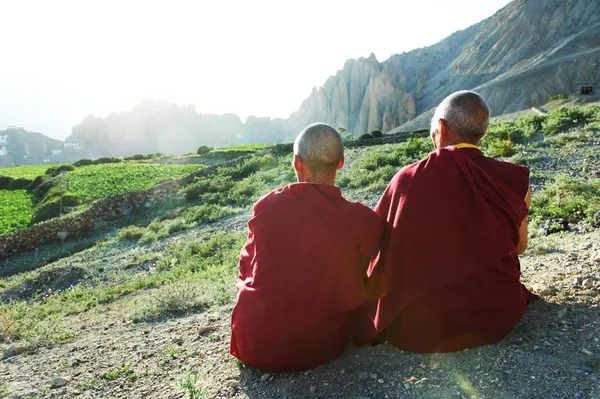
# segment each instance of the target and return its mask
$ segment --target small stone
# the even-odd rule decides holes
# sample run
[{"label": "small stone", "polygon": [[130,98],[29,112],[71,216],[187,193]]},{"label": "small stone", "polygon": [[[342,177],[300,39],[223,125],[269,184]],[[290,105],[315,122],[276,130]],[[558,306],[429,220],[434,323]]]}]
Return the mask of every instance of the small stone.
[{"label": "small stone", "polygon": [[18,346],[10,345],[3,353],[3,359],[7,359],[11,357],[17,356],[22,353],[23,353],[28,349],[24,346]]},{"label": "small stone", "polygon": [[311,386],[310,389],[311,394],[315,394],[316,392],[316,388],[315,386]]},{"label": "small stone", "polygon": [[367,379],[369,376],[370,375],[366,372],[360,372],[358,375],[359,380],[363,381]]},{"label": "small stone", "polygon": [[53,380],[51,384],[51,388],[54,389],[62,387],[68,384],[69,380],[69,379],[61,377],[58,377]]},{"label": "small stone", "polygon": [[375,373],[370,373],[370,377],[373,379],[377,379],[378,375]]},{"label": "small stone", "polygon": [[557,318],[560,319],[564,318],[565,317],[567,312],[567,308],[562,308],[564,309],[560,309],[557,313]]},{"label": "small stone", "polygon": [[583,366],[581,367],[581,371],[582,371],[586,373],[593,373],[594,371],[595,370],[588,366]]},{"label": "small stone", "polygon": [[584,348],[583,349],[582,347],[581,352],[584,354],[588,356],[593,356],[593,353],[590,351]]},{"label": "small stone", "polygon": [[152,204],[149,202],[145,202],[144,205],[145,208],[148,209],[152,207]]},{"label": "small stone", "polygon": [[382,379],[378,379],[378,383],[383,384],[384,382],[384,380]]},{"label": "small stone", "polygon": [[402,385],[404,385],[405,390],[410,390],[411,386],[410,383],[406,382]]},{"label": "small stone", "polygon": [[593,244],[589,242],[583,242],[578,248],[579,251],[591,249],[593,246]]},{"label": "small stone", "polygon": [[591,260],[595,262],[600,262],[600,252],[597,252],[592,255]]},{"label": "small stone", "polygon": [[573,260],[575,260],[579,259],[579,254],[575,252],[570,252],[569,254],[569,258]]},{"label": "small stone", "polygon": [[552,290],[551,287],[548,286],[543,284],[535,284],[532,288],[536,293],[542,296],[547,296],[552,294]]},{"label": "small stone", "polygon": [[588,289],[592,288],[594,284],[594,280],[589,278],[582,281],[582,286],[587,289]]},{"label": "small stone", "polygon": [[579,287],[581,285],[582,279],[582,278],[578,276],[574,278],[573,282],[573,286],[575,287]]},{"label": "small stone", "polygon": [[268,380],[268,379],[272,376],[268,373],[261,375],[261,381],[264,382]]},{"label": "small stone", "polygon": [[65,231],[60,231],[62,232],[57,232],[56,234],[60,241],[65,241],[68,237],[69,233]]}]

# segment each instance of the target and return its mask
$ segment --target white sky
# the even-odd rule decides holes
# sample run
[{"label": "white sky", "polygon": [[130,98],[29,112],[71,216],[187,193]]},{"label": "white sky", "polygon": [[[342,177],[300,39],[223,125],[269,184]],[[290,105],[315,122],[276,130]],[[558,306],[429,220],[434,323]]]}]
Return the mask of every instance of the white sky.
[{"label": "white sky", "polygon": [[103,117],[113,112],[126,111],[147,97],[179,104],[195,104],[197,111],[204,113],[234,113],[245,119],[248,115],[284,117],[295,111],[315,86],[320,86],[350,58],[367,57],[372,51],[381,62],[393,54],[432,44],[491,15],[510,0],[371,0],[365,1],[335,0],[272,1],[268,0],[122,1],[52,0],[0,0],[0,130],[10,123],[60,139],[70,134],[71,127],[91,113]]}]

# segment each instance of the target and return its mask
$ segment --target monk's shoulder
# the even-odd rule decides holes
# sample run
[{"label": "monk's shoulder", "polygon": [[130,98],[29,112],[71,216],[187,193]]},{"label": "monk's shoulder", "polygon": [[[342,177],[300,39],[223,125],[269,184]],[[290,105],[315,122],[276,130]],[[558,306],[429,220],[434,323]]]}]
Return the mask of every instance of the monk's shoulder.
[{"label": "monk's shoulder", "polygon": [[261,212],[267,211],[276,207],[280,204],[288,199],[289,195],[289,186],[276,189],[261,197],[255,204],[253,208],[254,214],[257,214]]},{"label": "monk's shoulder", "polygon": [[525,166],[510,162],[487,157],[481,157],[476,161],[479,166],[492,176],[517,190],[520,195],[525,195],[529,188],[529,169]]},{"label": "monk's shoulder", "polygon": [[422,169],[427,162],[429,158],[430,157],[417,161],[411,164],[405,166],[400,169],[394,176],[390,182],[388,186],[396,186],[400,185],[403,181],[410,180],[418,171]]}]

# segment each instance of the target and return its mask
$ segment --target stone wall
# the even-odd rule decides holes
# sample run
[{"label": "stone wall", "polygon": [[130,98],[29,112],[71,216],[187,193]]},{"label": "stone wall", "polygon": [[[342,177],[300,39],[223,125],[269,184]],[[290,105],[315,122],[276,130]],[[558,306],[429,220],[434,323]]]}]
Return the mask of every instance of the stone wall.
[{"label": "stone wall", "polygon": [[75,239],[89,232],[93,227],[96,221],[103,220],[112,216],[126,213],[134,209],[175,194],[183,187],[191,183],[197,178],[215,174],[219,167],[230,166],[235,166],[242,163],[252,156],[247,156],[220,164],[201,169],[177,180],[167,180],[146,190],[131,192],[112,196],[96,201],[86,210],[58,219],[51,220],[34,225],[28,228],[0,236],[0,258],[11,256],[22,252],[34,250],[41,245],[68,239]]}]

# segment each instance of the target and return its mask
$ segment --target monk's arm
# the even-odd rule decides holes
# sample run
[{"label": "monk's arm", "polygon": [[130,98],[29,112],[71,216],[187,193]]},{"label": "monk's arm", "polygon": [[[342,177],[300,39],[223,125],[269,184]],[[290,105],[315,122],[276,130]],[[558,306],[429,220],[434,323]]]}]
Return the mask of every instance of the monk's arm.
[{"label": "monk's arm", "polygon": [[[526,215],[520,226],[519,234],[520,240],[517,249],[516,255],[520,255],[525,252],[528,244],[528,219],[527,215]],[[530,208],[531,200],[531,188],[529,188],[525,199],[526,204],[528,209]]]}]

